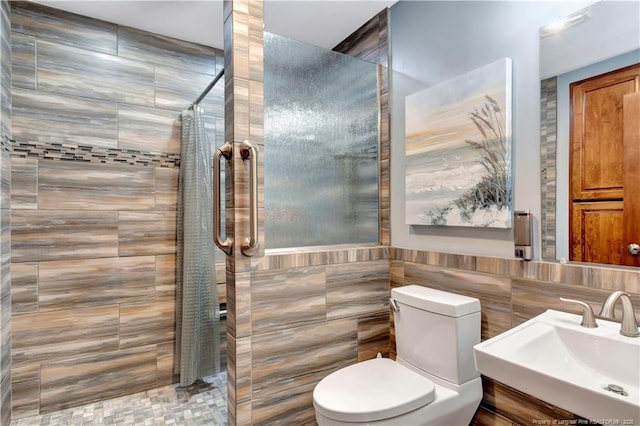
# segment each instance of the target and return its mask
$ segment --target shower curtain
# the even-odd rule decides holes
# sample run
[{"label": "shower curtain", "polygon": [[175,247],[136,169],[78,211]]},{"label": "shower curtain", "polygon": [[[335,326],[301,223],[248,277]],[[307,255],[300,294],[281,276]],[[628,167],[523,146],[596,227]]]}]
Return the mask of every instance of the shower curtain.
[{"label": "shower curtain", "polygon": [[213,235],[213,200],[212,149],[206,138],[203,109],[196,106],[182,112],[182,132],[180,170],[179,174],[176,282],[177,297],[176,304],[176,353],[175,372],[180,374],[180,386],[187,386],[199,379],[218,374],[220,367],[219,309],[217,297]]}]

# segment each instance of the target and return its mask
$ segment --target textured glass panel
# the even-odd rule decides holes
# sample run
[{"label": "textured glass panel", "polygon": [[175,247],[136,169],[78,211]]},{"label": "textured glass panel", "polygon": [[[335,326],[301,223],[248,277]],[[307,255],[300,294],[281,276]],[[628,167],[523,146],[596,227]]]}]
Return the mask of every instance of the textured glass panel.
[{"label": "textured glass panel", "polygon": [[264,120],[265,142],[264,174],[265,188],[265,248],[279,248],[371,242],[378,242],[378,128],[377,65],[334,52],[271,34],[264,33]]}]

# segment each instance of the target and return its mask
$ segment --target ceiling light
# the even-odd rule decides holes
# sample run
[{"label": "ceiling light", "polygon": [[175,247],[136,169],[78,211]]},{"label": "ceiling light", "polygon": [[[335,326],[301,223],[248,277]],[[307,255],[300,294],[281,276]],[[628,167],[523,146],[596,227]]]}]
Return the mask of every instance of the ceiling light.
[{"label": "ceiling light", "polygon": [[590,6],[574,13],[549,24],[544,26],[540,28],[539,33],[540,37],[547,37],[558,33],[564,30],[580,23],[588,19],[590,15],[591,8]]}]

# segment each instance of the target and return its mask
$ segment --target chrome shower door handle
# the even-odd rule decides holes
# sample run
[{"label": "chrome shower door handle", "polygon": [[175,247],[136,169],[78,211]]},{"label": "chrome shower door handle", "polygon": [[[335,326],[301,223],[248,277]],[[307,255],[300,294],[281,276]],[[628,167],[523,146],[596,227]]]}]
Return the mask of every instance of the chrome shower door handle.
[{"label": "chrome shower door handle", "polygon": [[231,255],[233,244],[233,240],[230,238],[226,238],[223,242],[221,235],[221,204],[220,175],[221,169],[220,165],[221,157],[223,157],[227,160],[231,159],[233,146],[227,142],[215,151],[213,165],[213,193],[214,215],[214,240],[216,245],[227,255]]},{"label": "chrome shower door handle", "polygon": [[258,173],[257,150],[249,141],[245,140],[240,146],[240,154],[243,160],[249,160],[249,180],[250,192],[249,196],[250,206],[249,210],[250,232],[249,237],[245,238],[242,244],[241,250],[243,254],[250,257],[255,255],[258,244]]}]

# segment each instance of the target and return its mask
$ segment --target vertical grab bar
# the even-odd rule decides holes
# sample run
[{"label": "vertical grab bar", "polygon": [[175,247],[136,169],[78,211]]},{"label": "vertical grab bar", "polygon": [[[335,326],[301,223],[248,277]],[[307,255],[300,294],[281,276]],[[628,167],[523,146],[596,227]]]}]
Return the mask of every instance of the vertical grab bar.
[{"label": "vertical grab bar", "polygon": [[221,218],[220,173],[221,169],[220,165],[221,157],[223,157],[227,160],[231,159],[232,151],[232,146],[230,143],[226,142],[223,146],[217,149],[214,155],[213,167],[214,167],[213,179],[214,181],[213,185],[214,221],[214,239],[215,243],[226,255],[230,255],[232,251],[233,241],[232,239],[227,237],[223,242],[221,238]]},{"label": "vertical grab bar", "polygon": [[258,168],[257,161],[257,151],[253,145],[248,141],[245,140],[240,147],[240,154],[243,159],[248,159],[250,164],[249,173],[250,197],[250,209],[249,213],[250,227],[250,236],[244,239],[241,249],[243,254],[250,257],[255,254],[258,243],[258,205],[257,200],[258,196],[257,179]]}]

